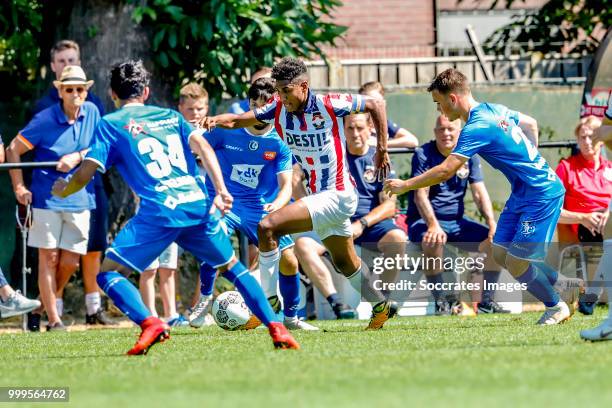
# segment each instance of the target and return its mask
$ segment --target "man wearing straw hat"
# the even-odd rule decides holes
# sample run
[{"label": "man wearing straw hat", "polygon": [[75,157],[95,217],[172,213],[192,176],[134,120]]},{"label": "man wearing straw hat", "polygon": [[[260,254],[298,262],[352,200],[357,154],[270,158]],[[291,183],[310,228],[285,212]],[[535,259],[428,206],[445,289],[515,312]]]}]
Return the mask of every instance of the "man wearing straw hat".
[{"label": "man wearing straw hat", "polygon": [[74,169],[82,160],[91,142],[93,132],[100,118],[96,105],[86,101],[87,92],[94,82],[88,79],[81,67],[73,65],[64,67],[60,78],[53,82],[62,101],[39,112],[13,140],[6,150],[7,162],[19,163],[21,155],[33,149],[35,162],[58,161],[56,168],[38,168],[34,170],[30,190],[24,185],[22,171],[18,169],[11,170],[10,174],[17,201],[23,205],[31,204],[33,208],[33,223],[30,231],[28,245],[39,249],[39,276],[38,281],[41,299],[49,320],[47,330],[65,330],[56,306],[56,293],[61,290],[78,267],[80,255],[84,255],[87,250],[90,210],[96,208],[93,187],[65,199],[52,196],[50,191],[54,181],[59,177],[70,178]]}]

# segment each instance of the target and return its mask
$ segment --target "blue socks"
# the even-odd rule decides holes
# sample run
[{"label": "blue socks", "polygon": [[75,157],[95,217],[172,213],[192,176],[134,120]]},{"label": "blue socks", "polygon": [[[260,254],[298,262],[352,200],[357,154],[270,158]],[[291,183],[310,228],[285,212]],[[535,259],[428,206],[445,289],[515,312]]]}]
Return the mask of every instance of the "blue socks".
[{"label": "blue socks", "polygon": [[152,315],[143,302],[140,294],[138,290],[128,279],[118,272],[112,271],[100,272],[97,276],[96,280],[100,288],[112,299],[114,303],[126,316],[139,325],[147,318]]},{"label": "blue socks", "polygon": [[213,292],[216,275],[217,271],[213,267],[206,263],[202,263],[200,266],[200,291],[201,295],[208,296],[212,296]]},{"label": "blue socks", "polygon": [[516,278],[519,282],[527,284],[527,290],[539,300],[543,302],[547,307],[551,307],[557,304],[560,300],[559,296],[550,283],[548,277],[543,273],[539,271],[531,265],[530,265],[525,273]]},{"label": "blue socks", "polygon": [[535,261],[531,263],[533,266],[545,275],[551,285],[553,285],[557,282],[559,275],[558,271],[544,261]]},{"label": "blue socks", "polygon": [[483,273],[483,279],[487,284],[486,288],[482,292],[481,303],[488,304],[493,301],[494,294],[495,290],[490,288],[489,283],[495,283],[499,280],[500,272],[496,271],[486,271],[486,269]]},{"label": "blue socks", "polygon": [[224,272],[224,276],[233,283],[244,299],[246,304],[256,317],[260,319],[263,324],[267,326],[272,322],[280,322],[273,311],[261,287],[255,278],[251,275],[246,267],[240,261],[231,268]]},{"label": "blue socks", "polygon": [[[432,275],[426,275],[426,279],[428,283],[438,284],[442,284],[444,282],[443,278],[442,273],[438,273],[440,274]],[[432,288],[431,293],[435,301],[440,300],[442,297],[443,293],[441,290],[433,289]]]},{"label": "blue socks", "polygon": [[283,312],[285,317],[292,318],[297,316],[298,308],[300,300],[300,292],[299,294],[300,280],[299,274],[288,276],[279,273],[279,285],[280,293],[283,299],[283,303],[284,307]]},{"label": "blue socks", "polygon": [[333,307],[337,304],[340,303],[340,298],[338,294],[336,293],[334,293],[332,294],[326,298],[330,305]]}]

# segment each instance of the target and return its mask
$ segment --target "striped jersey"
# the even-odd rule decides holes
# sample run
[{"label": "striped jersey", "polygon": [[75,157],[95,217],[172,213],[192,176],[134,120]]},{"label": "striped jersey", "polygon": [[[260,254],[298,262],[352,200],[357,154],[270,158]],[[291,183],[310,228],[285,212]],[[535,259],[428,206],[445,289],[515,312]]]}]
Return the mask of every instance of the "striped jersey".
[{"label": "striped jersey", "polygon": [[347,161],[343,119],[347,115],[354,113],[360,113],[365,111],[365,99],[362,95],[352,94],[336,94],[320,95],[309,92],[304,110],[300,112],[288,112],[283,105],[279,97],[275,96],[267,105],[255,110],[255,115],[258,120],[265,123],[273,124],[278,134],[291,150],[297,161],[301,166],[305,174],[308,188],[311,194],[329,190],[336,191],[353,190],[355,185],[350,175]]}]

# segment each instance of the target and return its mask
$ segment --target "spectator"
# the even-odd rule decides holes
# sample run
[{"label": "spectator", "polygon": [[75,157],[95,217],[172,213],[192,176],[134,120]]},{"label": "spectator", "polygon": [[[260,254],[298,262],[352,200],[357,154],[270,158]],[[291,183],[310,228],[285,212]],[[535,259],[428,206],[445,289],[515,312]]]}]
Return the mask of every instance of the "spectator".
[{"label": "spectator", "polygon": [[[408,198],[408,215],[407,219],[410,242],[420,243],[425,257],[443,257],[444,245],[448,242],[464,250],[475,252],[485,252],[484,279],[487,283],[497,283],[501,271],[494,261],[491,252],[491,243],[496,230],[496,224],[490,198],[483,181],[480,159],[475,155],[450,179],[437,185],[410,192]],[[456,146],[461,128],[460,119],[450,122],[446,116],[441,115],[437,118],[434,130],[435,139],[416,149],[412,162],[412,178],[443,162]],[[464,198],[469,184],[477,207],[485,219],[487,226],[470,219],[464,215]],[[494,300],[494,291],[485,289],[477,306],[479,313],[506,313]],[[450,314],[453,309],[443,291],[433,290],[436,314]],[[440,285],[443,281],[441,265],[431,262],[426,263],[430,268],[425,270],[426,279],[431,283]]]},{"label": "spectator", "polygon": [[41,303],[37,300],[25,298],[19,291],[15,291],[8,283],[1,269],[0,270],[0,317],[2,319],[27,313],[39,307]]},{"label": "spectator", "polygon": [[209,107],[209,102],[208,93],[200,84],[191,82],[180,88],[178,109],[188,122],[192,123],[196,123],[207,115]]},{"label": "spectator", "polygon": [[[574,155],[560,161],[556,171],[566,190],[562,213],[557,230],[560,244],[585,243],[585,254],[587,258],[587,269],[589,280],[593,280],[595,270],[601,256],[601,244],[603,240],[602,232],[608,220],[609,212],[608,208],[612,195],[612,163],[601,155],[602,143],[592,143],[593,132],[601,126],[601,120],[594,116],[589,116],[580,120],[574,132],[578,144],[579,152]],[[590,286],[586,287],[586,293],[580,297],[579,306],[579,311],[588,315],[593,313],[594,306],[601,292],[601,288]]]},{"label": "spectator", "polygon": [[[100,290],[96,282],[96,277],[99,272],[103,253],[107,249],[108,221],[108,201],[101,175],[97,173],[94,179],[94,191],[96,203],[96,207],[91,214],[89,232],[87,254],[81,257],[81,266],[85,296],[86,312],[86,324],[98,324],[107,325],[113,323],[102,309]],[[58,81],[66,65],[81,65],[79,44],[71,40],[61,40],[54,45],[50,52],[50,66]],[[36,102],[33,112],[35,114],[47,108],[60,102],[60,96],[56,87],[52,85],[46,94]],[[98,109],[100,116],[104,116],[105,110],[101,100],[92,92],[88,91],[86,100],[95,104]],[[58,301],[62,305],[63,290],[58,293]]]},{"label": "spectator", "polygon": [[[388,119],[387,124],[389,139],[387,143],[387,148],[412,148],[418,146],[419,142],[415,135],[405,129],[400,127],[395,123]],[[365,95],[378,99],[384,99],[385,90],[382,84],[376,81],[374,81],[363,84],[359,90],[359,93]],[[369,143],[375,146],[376,142],[375,137],[369,139]]]},{"label": "spectator", "polygon": [[[249,104],[249,100],[250,99],[246,98],[232,104],[229,109],[229,113],[240,114],[246,112],[250,110]],[[253,73],[250,79],[250,84],[253,84],[257,79],[262,78],[271,78],[272,69],[268,67],[262,67]]]},{"label": "spectator", "polygon": [[57,178],[70,175],[83,158],[91,142],[93,132],[100,118],[97,107],[86,100],[87,92],[93,83],[79,66],[65,66],[59,80],[54,82],[62,101],[38,113],[13,140],[7,150],[8,162],[19,163],[21,155],[30,150],[34,150],[34,161],[60,161],[55,169],[39,168],[33,171],[31,191],[24,184],[21,170],[11,170],[10,173],[17,201],[23,205],[33,204],[33,221],[28,240],[30,246],[38,248],[39,258],[39,287],[41,298],[49,320],[48,330],[65,330],[60,318],[61,310],[56,303],[56,293],[61,291],[79,265],[79,257],[87,252],[90,211],[95,208],[95,201],[93,185],[66,199],[61,199],[51,195],[51,187]]}]

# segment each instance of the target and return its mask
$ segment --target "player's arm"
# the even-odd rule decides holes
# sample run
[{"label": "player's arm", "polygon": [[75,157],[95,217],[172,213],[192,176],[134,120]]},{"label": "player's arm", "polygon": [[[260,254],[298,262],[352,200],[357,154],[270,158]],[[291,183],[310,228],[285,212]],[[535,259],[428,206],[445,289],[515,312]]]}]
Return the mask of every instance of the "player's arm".
[{"label": "player's arm", "polygon": [[53,185],[52,190],[53,195],[63,198],[67,197],[79,191],[87,185],[94,176],[100,164],[92,160],[84,160],[77,170],[68,181],[62,178],[58,178]]},{"label": "player's arm", "polygon": [[[23,205],[29,205],[32,201],[32,195],[25,185],[23,179],[23,173],[21,169],[11,169],[9,172],[15,195],[18,202]],[[6,158],[9,163],[21,163],[21,155],[32,149],[17,135],[10,143],[6,150]]]},{"label": "player's arm", "polygon": [[294,200],[298,200],[302,198],[308,196],[303,182],[304,178],[304,174],[301,167],[299,163],[295,163],[293,166],[292,183],[292,196]]},{"label": "player's arm", "polygon": [[533,145],[537,147],[539,140],[538,141],[539,136],[538,125],[536,119],[522,113],[519,113],[519,121],[518,125],[526,136],[531,141]]},{"label": "player's arm", "polygon": [[492,203],[484,182],[480,181],[469,184],[476,205],[480,213],[484,217],[489,229],[489,236],[492,237],[495,233],[497,224],[496,223]]},{"label": "player's arm", "polygon": [[199,122],[199,126],[210,131],[215,127],[219,127],[227,129],[235,129],[248,127],[260,124],[262,124],[255,116],[254,111],[248,111],[241,114],[237,114],[227,113],[214,116],[205,117]]},{"label": "player's arm", "polygon": [[387,145],[388,135],[386,111],[386,105],[383,99],[365,98],[365,111],[369,113],[372,119],[376,133],[377,138],[376,153],[374,157],[374,162],[376,169],[378,181],[381,181],[386,178],[389,173],[391,168]]},{"label": "player's arm", "polygon": [[387,148],[413,148],[418,146],[419,142],[416,136],[406,129],[404,128],[399,128],[397,132],[394,137],[389,139],[387,143]]},{"label": "player's arm", "polygon": [[409,191],[438,184],[451,178],[457,171],[469,158],[454,154],[450,154],[442,163],[434,167],[419,175],[406,180],[396,179],[390,179],[385,181],[384,191],[394,194],[400,195]]},{"label": "player's arm", "polygon": [[272,212],[277,210],[285,206],[290,200],[292,196],[293,172],[292,170],[288,170],[277,174],[277,179],[279,187],[279,191],[275,199],[270,203],[265,205],[264,208],[265,211]]}]

